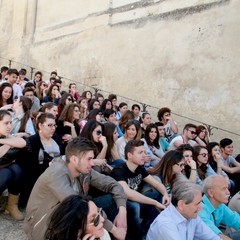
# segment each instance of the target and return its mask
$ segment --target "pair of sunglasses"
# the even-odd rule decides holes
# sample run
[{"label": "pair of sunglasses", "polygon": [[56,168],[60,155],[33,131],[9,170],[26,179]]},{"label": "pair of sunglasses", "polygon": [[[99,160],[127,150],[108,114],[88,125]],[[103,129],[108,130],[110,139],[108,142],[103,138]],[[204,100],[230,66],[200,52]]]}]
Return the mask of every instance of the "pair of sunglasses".
[{"label": "pair of sunglasses", "polygon": [[92,225],[96,227],[99,225],[100,220],[100,216],[103,216],[103,212],[102,208],[99,208],[98,213],[98,214],[93,220],[90,224],[89,222],[89,225]]}]

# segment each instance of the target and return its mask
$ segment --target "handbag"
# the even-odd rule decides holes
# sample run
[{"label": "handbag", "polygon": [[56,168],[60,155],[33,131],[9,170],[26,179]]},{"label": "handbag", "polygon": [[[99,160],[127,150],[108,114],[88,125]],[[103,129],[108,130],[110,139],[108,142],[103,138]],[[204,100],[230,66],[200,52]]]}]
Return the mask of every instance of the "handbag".
[{"label": "handbag", "polygon": [[7,153],[4,154],[0,159],[0,167],[3,167],[10,164],[16,160],[17,156],[19,153],[21,149],[20,148],[16,148],[12,147],[14,148],[10,148]]}]

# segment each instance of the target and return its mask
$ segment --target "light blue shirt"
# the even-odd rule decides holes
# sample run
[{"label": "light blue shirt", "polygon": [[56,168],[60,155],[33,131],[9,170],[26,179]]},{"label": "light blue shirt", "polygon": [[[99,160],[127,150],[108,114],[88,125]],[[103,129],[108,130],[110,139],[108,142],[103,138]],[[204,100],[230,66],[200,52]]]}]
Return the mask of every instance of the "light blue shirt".
[{"label": "light blue shirt", "polygon": [[205,223],[217,234],[223,233],[219,230],[218,226],[223,223],[225,226],[234,228],[235,230],[240,229],[240,215],[236,212],[233,211],[224,204],[220,204],[216,209],[209,200],[205,194],[202,199],[202,209],[198,214]]},{"label": "light blue shirt", "polygon": [[187,219],[181,215],[179,211],[171,204],[165,209],[165,210],[161,212],[151,225],[149,230],[147,236],[146,240],[220,240],[221,238],[217,235],[201,220],[199,216],[193,219]]}]

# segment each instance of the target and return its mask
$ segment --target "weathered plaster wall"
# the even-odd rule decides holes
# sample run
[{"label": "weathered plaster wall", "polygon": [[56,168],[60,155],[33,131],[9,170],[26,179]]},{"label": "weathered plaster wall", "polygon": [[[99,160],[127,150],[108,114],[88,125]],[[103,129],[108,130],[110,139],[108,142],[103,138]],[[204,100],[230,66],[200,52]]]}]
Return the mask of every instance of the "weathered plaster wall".
[{"label": "weathered plaster wall", "polygon": [[[157,107],[170,106],[175,113],[199,120],[240,134],[239,116],[240,112],[239,98],[240,46],[240,2],[236,0],[144,0],[100,0],[74,0],[70,1],[62,0],[24,0],[20,1],[6,0],[0,0],[0,55],[48,71],[57,69],[60,75],[88,85],[96,85],[100,88]],[[215,130],[214,136],[217,140],[225,136],[231,137],[239,144],[239,137]],[[175,116],[181,127],[189,120]]]}]

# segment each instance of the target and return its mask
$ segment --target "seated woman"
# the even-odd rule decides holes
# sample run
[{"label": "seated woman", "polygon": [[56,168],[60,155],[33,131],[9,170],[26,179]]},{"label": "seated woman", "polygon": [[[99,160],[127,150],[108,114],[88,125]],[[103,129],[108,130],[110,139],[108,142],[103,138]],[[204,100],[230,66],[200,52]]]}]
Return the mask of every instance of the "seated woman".
[{"label": "seated woman", "polygon": [[102,127],[101,123],[100,123],[95,120],[92,119],[88,121],[84,127],[80,135],[82,137],[84,137],[92,141],[96,147],[95,153],[94,154],[95,156],[94,163],[96,166],[100,166],[103,167],[107,165],[106,156],[108,145],[106,139],[106,137],[102,135]]},{"label": "seated woman", "polygon": [[104,125],[103,134],[106,138],[108,146],[106,154],[106,158],[107,162],[110,166],[114,167],[120,164],[124,163],[124,160],[121,160],[119,155],[118,152],[117,147],[115,143],[118,138],[118,134],[116,125],[113,123],[105,123]]},{"label": "seated woman", "polygon": [[74,102],[72,95],[68,93],[64,93],[61,97],[58,104],[58,114],[60,117],[62,110],[63,112],[64,107],[69,104]]},{"label": "seated woman", "polygon": [[69,93],[70,93],[72,97],[74,102],[76,102],[80,99],[80,95],[77,91],[77,87],[76,83],[70,83],[69,86]]},{"label": "seated woman", "polygon": [[82,199],[79,195],[70,195],[59,204],[52,214],[50,220],[47,230],[45,234],[45,239],[54,240],[75,240],[79,239],[86,240],[93,240],[97,239],[102,240],[110,240],[110,237],[108,233],[103,227],[104,220],[102,210],[97,208],[94,202]]},{"label": "seated woman", "polygon": [[7,110],[12,109],[13,99],[13,90],[12,85],[7,82],[5,82],[1,84],[0,89],[0,109],[4,109]]},{"label": "seated woman", "polygon": [[30,110],[32,105],[32,103],[31,99],[27,97],[21,96],[21,97],[17,99],[14,103],[12,108],[13,112],[12,121],[12,128],[10,134],[15,136],[22,137],[28,137],[35,134],[35,131],[33,123],[31,118],[31,114]]},{"label": "seated woman", "polygon": [[119,121],[122,115],[128,110],[128,106],[127,103],[123,102],[121,102],[118,107],[118,110],[116,114],[116,120]]},{"label": "seated woman", "polygon": [[23,173],[21,167],[15,162],[19,154],[19,148],[25,147],[26,143],[24,139],[18,137],[14,137],[10,135],[11,125],[11,116],[9,112],[5,110],[0,110],[0,195],[4,190],[8,189],[8,201],[6,211],[10,213],[13,218],[17,220],[23,220],[23,214],[19,211],[18,206],[18,196],[20,192],[20,187],[22,186],[21,182]]},{"label": "seated woman", "polygon": [[90,111],[94,109],[99,109],[100,108],[100,104],[98,100],[94,98],[95,99],[91,99],[88,104],[88,110]]},{"label": "seated woman", "polygon": [[42,108],[41,107],[40,112],[49,113],[53,114],[56,119],[58,115],[58,108],[56,104],[52,102],[47,102],[49,103],[44,104]]},{"label": "seated woman", "polygon": [[80,118],[80,109],[79,105],[75,103],[71,103],[71,104],[66,105],[61,114],[57,122],[57,125],[56,134],[62,139],[63,143],[62,148],[63,146],[63,153],[65,150],[65,148],[68,142],[72,139],[78,136],[80,132],[80,128],[78,123]]},{"label": "seated woman", "polygon": [[129,120],[126,125],[125,132],[124,136],[120,137],[116,142],[117,147],[120,158],[121,159],[125,160],[125,152],[124,154],[125,147],[128,141],[131,140],[140,140],[141,136],[141,132],[140,123],[136,120]]},{"label": "seated woman", "polygon": [[125,127],[128,121],[134,119],[134,116],[132,112],[133,111],[127,110],[121,117],[119,121],[119,124],[118,124],[122,132],[125,133]]},{"label": "seated woman", "polygon": [[156,126],[157,124],[159,135],[159,144],[161,147],[164,153],[165,152],[170,150],[170,145],[167,141],[165,137],[165,129],[163,123],[159,122],[155,122]]},{"label": "seated woman", "polygon": [[81,132],[88,120],[94,119],[95,120],[99,122],[100,123],[102,123],[103,119],[103,115],[101,110],[99,109],[92,109],[89,113],[87,117],[83,120],[81,120],[79,124],[80,128],[80,132]]},{"label": "seated woman", "polygon": [[49,91],[48,89],[47,93],[45,97],[44,96],[42,102],[44,103],[51,102],[55,102],[53,103],[58,104],[59,100],[61,97],[61,95],[59,91],[59,86],[57,84],[53,84],[49,87]]},{"label": "seated woman", "polygon": [[92,92],[88,90],[86,91],[84,91],[81,95],[81,97],[87,99],[87,104],[92,98]]},{"label": "seated woman", "polygon": [[207,145],[210,141],[209,133],[207,128],[205,126],[201,125],[199,125],[198,127],[197,125],[196,132],[197,136]]},{"label": "seated woman", "polygon": [[146,152],[148,159],[144,166],[145,166],[146,169],[153,167],[158,164],[158,163],[161,159],[163,157],[164,153],[161,148],[159,144],[159,136],[158,129],[156,125],[152,123],[150,123],[147,127],[145,133],[145,137],[143,138],[142,139],[144,143],[145,152]]},{"label": "seated woman", "polygon": [[87,112],[88,106],[88,102],[86,98],[81,97],[78,101],[78,102],[80,109],[80,120],[83,120],[87,117],[88,111]]},{"label": "seated woman", "polygon": [[41,82],[38,82],[35,90],[35,93],[41,104],[43,102],[43,98],[46,96],[46,92],[48,87],[47,83],[43,81],[39,81]]},{"label": "seated woman", "polygon": [[20,199],[20,203],[21,207],[25,207],[27,203],[29,196],[34,185],[39,176],[48,168],[49,164],[53,158],[61,155],[60,148],[61,150],[61,141],[55,134],[56,125],[55,118],[52,114],[48,113],[41,113],[37,119],[36,127],[38,132],[34,135],[26,139],[27,145],[25,155],[20,163],[25,173],[24,178],[24,187],[21,192]]},{"label": "seated woman", "polygon": [[116,125],[118,134],[118,138],[122,137],[123,135],[123,133],[117,123],[116,118],[116,114],[114,110],[112,109],[106,109],[104,112],[104,120],[108,123],[114,123]]},{"label": "seated woman", "polygon": [[101,105],[101,108],[100,108],[102,111],[103,112],[108,109],[112,109],[112,104],[110,100],[108,99],[104,99]]},{"label": "seated woman", "polygon": [[171,192],[172,187],[174,183],[175,179],[177,173],[181,173],[184,169],[185,165],[185,161],[181,152],[177,150],[171,150],[165,154],[160,162],[153,168],[148,170],[149,174],[155,175],[160,178],[166,188],[169,195]]},{"label": "seated woman", "polygon": [[[195,146],[194,148],[193,146],[194,153],[193,158],[196,163],[196,183],[202,185],[205,178],[211,175],[218,174],[222,174],[222,163],[220,154],[216,156],[217,168],[217,172],[214,171],[208,162],[209,155],[208,152],[207,148],[202,146]],[[187,173],[187,165],[186,168],[186,176],[189,177]]]},{"label": "seated woman", "polygon": [[145,112],[141,114],[143,115],[142,116],[141,120],[142,120],[141,126],[142,134],[142,138],[144,138],[145,132],[145,131],[147,127],[151,122],[151,115],[149,113]]}]

